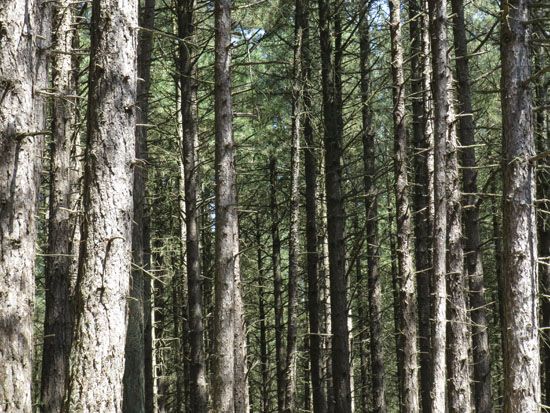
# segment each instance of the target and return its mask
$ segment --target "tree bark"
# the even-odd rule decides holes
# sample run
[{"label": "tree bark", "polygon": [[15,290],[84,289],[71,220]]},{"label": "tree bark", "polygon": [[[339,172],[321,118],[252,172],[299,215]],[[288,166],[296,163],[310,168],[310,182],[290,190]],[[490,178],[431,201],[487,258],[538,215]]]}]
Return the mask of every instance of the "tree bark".
[{"label": "tree bark", "polygon": [[445,174],[446,164],[446,146],[449,124],[449,98],[448,94],[449,80],[449,72],[447,38],[446,28],[447,24],[446,0],[428,0],[430,19],[430,30],[432,50],[433,80],[432,90],[434,106],[434,222],[432,292],[431,367],[431,412],[445,412],[446,404],[446,364],[445,360],[446,348],[446,254],[447,219],[446,180]]},{"label": "tree bark", "polygon": [[457,92],[459,117],[458,122],[458,132],[460,143],[463,148],[461,152],[462,172],[462,189],[465,194],[463,201],[464,238],[465,274],[468,278],[470,305],[470,315],[472,323],[472,340],[474,391],[475,408],[477,413],[487,413],[492,411],[491,377],[487,323],[485,305],[482,257],[480,247],[480,233],[479,210],[476,204],[477,181],[473,111],[471,99],[469,61],[464,16],[464,5],[462,0],[452,0],[454,44],[456,56]]},{"label": "tree bark", "polygon": [[277,196],[277,163],[276,158],[272,157],[269,162],[270,180],[270,201],[271,223],[272,253],[272,265],[274,288],[274,311],[275,345],[276,377],[277,406],[279,412],[283,412],[284,408],[284,363],[282,322],[283,318],[282,289],[282,284],[280,254],[281,243],[279,233],[279,220]]},{"label": "tree bark", "polygon": [[151,381],[146,379],[146,373],[150,374],[150,367],[145,367],[149,356],[145,354],[153,349],[147,345],[145,324],[149,309],[147,303],[150,298],[150,294],[146,295],[145,283],[150,283],[144,272],[150,268],[149,257],[149,220],[146,203],[147,165],[148,160],[147,137],[147,130],[145,126],[148,122],[151,58],[153,46],[152,30],[154,23],[155,0],[147,0],[139,11],[139,25],[145,29],[140,31],[138,37],[137,68],[138,72],[136,124],[135,137],[135,155],[137,162],[134,168],[134,185],[133,189],[134,211],[132,234],[132,252],[133,266],[131,274],[130,293],[131,298],[128,302],[128,327],[126,341],[125,358],[123,411],[130,413],[138,413],[146,411],[148,406],[146,402],[150,397],[145,394],[151,390],[145,387],[151,385]]},{"label": "tree bark", "polygon": [[247,399],[242,376],[245,361],[242,357],[245,346],[243,330],[244,324],[240,291],[240,277],[238,265],[239,246],[235,159],[235,146],[233,137],[232,118],[233,114],[232,107],[230,70],[231,44],[231,0],[216,0],[215,5],[215,91],[216,169],[216,275],[215,279],[214,344],[212,408],[215,413],[244,411],[243,400]]},{"label": "tree bark", "polygon": [[370,351],[372,375],[372,411],[382,413],[387,410],[385,397],[384,364],[382,338],[382,295],[379,271],[378,203],[376,183],[375,138],[372,128],[372,113],[369,100],[370,86],[370,44],[369,21],[370,1],[362,0],[360,4],[359,16],[361,20],[359,29],[360,45],[361,92],[362,114],[362,138],[364,181],[363,181],[365,200],[367,267],[369,328],[370,332]]},{"label": "tree bark", "polygon": [[52,86],[56,94],[52,103],[52,138],[50,156],[49,206],[48,229],[48,247],[45,262],[45,273],[46,305],[44,320],[44,334],[41,382],[41,412],[61,412],[68,375],[73,316],[72,299],[77,272],[79,236],[78,217],[80,194],[79,186],[81,170],[78,145],[79,138],[76,125],[78,121],[78,58],[72,54],[73,49],[78,47],[78,36],[73,26],[75,6],[65,1],[52,5],[52,49],[59,52],[52,55]]},{"label": "tree bark", "polygon": [[391,68],[393,83],[393,112],[394,134],[394,170],[395,180],[394,187],[396,200],[397,247],[400,324],[400,329],[397,333],[401,335],[402,369],[402,377],[400,377],[401,395],[401,410],[405,412],[419,412],[419,400],[417,350],[416,342],[417,338],[417,314],[413,259],[411,251],[411,220],[408,195],[408,181],[407,136],[405,116],[405,95],[403,65],[403,52],[401,42],[401,26],[400,9],[401,5],[399,0],[389,0],[390,18],[391,54]]},{"label": "tree bark", "polygon": [[269,361],[268,352],[267,329],[266,309],[265,288],[264,282],[265,274],[262,246],[262,230],[259,213],[256,222],[256,238],[257,258],[258,280],[258,306],[260,330],[259,344],[260,348],[261,392],[261,407],[260,411],[263,413],[270,413]]},{"label": "tree bark", "polygon": [[[347,288],[345,265],[345,229],[344,206],[342,191],[342,172],[341,159],[343,150],[342,143],[343,126],[341,84],[341,61],[342,57],[339,7],[328,0],[319,0],[319,19],[322,73],[324,137],[325,147],[325,179],[327,210],[327,232],[328,238],[332,341],[332,375],[334,398],[334,410],[340,413],[347,413],[351,411],[350,369],[347,294]],[[334,22],[335,41],[334,56],[331,35],[330,21]],[[332,11],[331,4],[336,8]]]},{"label": "tree bark", "polygon": [[535,153],[535,144],[533,128],[532,101],[528,83],[531,76],[529,54],[529,2],[522,0],[509,0],[504,2],[501,25],[501,97],[503,126],[503,255],[504,297],[504,340],[505,344],[504,365],[504,412],[536,411],[540,408],[541,396],[539,368],[540,358],[538,328],[538,290],[537,233],[534,203],[535,197],[535,165],[530,159]]},{"label": "tree bark", "polygon": [[31,411],[32,356],[33,352],[32,330],[33,326],[35,244],[37,239],[36,222],[36,204],[42,165],[41,161],[45,138],[45,104],[41,92],[47,88],[48,61],[46,50],[49,46],[49,4],[38,0],[18,1],[0,0],[0,146],[0,231],[0,295],[2,302],[0,306],[0,388],[0,408],[7,411]]},{"label": "tree bark", "polygon": [[131,266],[131,254],[133,169],[135,157],[135,115],[137,71],[136,63],[137,49],[138,3],[132,0],[122,9],[114,0],[95,0],[92,7],[90,76],[88,106],[88,122],[83,204],[82,237],[76,293],[76,315],[70,374],[66,407],[68,411],[122,411],[124,356],[127,321],[127,303]]},{"label": "tree bark", "polygon": [[178,34],[181,39],[185,39],[186,43],[180,43],[178,64],[180,75],[182,131],[182,155],[185,183],[185,187],[186,263],[188,298],[188,326],[190,353],[189,357],[190,371],[189,383],[190,389],[190,409],[195,412],[200,413],[207,411],[208,396],[206,385],[203,334],[203,300],[200,249],[200,244],[198,190],[199,184],[197,150],[198,139],[196,105],[197,84],[195,78],[195,57],[193,52],[194,36],[194,16],[195,0],[178,0]]},{"label": "tree bark", "polygon": [[429,88],[430,82],[429,55],[429,38],[427,34],[427,13],[423,0],[409,0],[409,31],[411,42],[411,77],[412,137],[414,148],[414,191],[413,195],[415,256],[418,320],[419,371],[420,370],[419,384],[422,412],[430,413],[430,284],[432,265],[432,252],[431,247],[433,227],[430,206],[432,188],[430,176],[434,166],[430,164],[432,141],[430,122]]}]

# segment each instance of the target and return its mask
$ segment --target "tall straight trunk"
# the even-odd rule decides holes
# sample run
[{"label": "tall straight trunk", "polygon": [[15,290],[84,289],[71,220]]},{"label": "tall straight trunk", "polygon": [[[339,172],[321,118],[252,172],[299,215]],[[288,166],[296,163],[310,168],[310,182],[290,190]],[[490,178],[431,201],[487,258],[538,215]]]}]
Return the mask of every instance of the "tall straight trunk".
[{"label": "tall straight trunk", "polygon": [[234,312],[235,320],[235,346],[234,350],[235,356],[235,385],[234,389],[235,399],[235,412],[249,412],[250,408],[250,400],[248,384],[247,347],[246,323],[245,319],[243,295],[242,294],[242,280],[239,269],[239,252],[237,248],[236,259],[235,292],[235,308]]},{"label": "tall straight trunk", "polygon": [[197,154],[198,139],[196,105],[197,84],[195,78],[195,57],[193,52],[194,34],[194,16],[195,0],[178,0],[178,36],[188,42],[180,44],[178,65],[180,74],[182,134],[182,154],[184,178],[185,217],[186,235],[185,244],[188,305],[187,303],[188,337],[190,349],[189,362],[190,410],[199,413],[206,412],[208,399],[206,383],[203,336],[203,300],[200,249],[199,210],[198,194],[199,182],[199,172]]},{"label": "tall straight trunk", "polygon": [[400,322],[401,352],[402,374],[400,378],[401,394],[401,411],[414,412],[419,411],[419,400],[417,350],[416,342],[417,338],[417,331],[415,275],[411,247],[411,228],[412,224],[409,205],[408,180],[407,134],[405,116],[405,95],[403,65],[403,52],[401,42],[401,24],[400,9],[401,5],[399,0],[389,0],[390,13],[391,67],[393,86],[394,160],[396,208],[398,276]]},{"label": "tall straight trunk", "polygon": [[319,275],[318,229],[317,198],[318,189],[317,184],[317,163],[316,144],[311,117],[312,100],[310,88],[311,64],[311,58],[309,34],[309,0],[303,0],[302,28],[303,32],[302,61],[302,66],[304,73],[304,139],[305,143],[304,154],[305,200],[306,221],[305,225],[306,241],[306,260],[309,337],[309,356],[313,413],[326,413],[327,409],[325,392],[322,377],[323,368],[322,347],[322,307],[320,298]]},{"label": "tall straight trunk", "polygon": [[[449,130],[447,136],[446,182],[447,194],[447,321],[447,345],[448,407],[450,412],[471,412],[471,399],[469,357],[469,319],[466,300],[466,286],[464,274],[464,259],[462,241],[462,219],[461,194],[457,147],[458,147],[453,104],[449,103],[448,117],[449,121]],[[449,87],[449,102],[452,102],[452,93]]]},{"label": "tall straight trunk", "polygon": [[258,281],[258,304],[260,336],[259,338],[260,354],[261,388],[260,392],[261,396],[260,413],[269,413],[270,409],[270,396],[269,392],[270,388],[269,383],[269,362],[268,351],[267,330],[266,309],[265,286],[265,273],[262,246],[262,228],[259,213],[256,222],[256,237],[257,259]]},{"label": "tall straight trunk", "polygon": [[135,142],[135,155],[137,162],[134,167],[134,185],[133,189],[134,215],[132,233],[132,252],[133,266],[131,275],[130,294],[132,298],[128,302],[128,328],[126,337],[124,383],[123,410],[129,413],[147,411],[146,396],[146,385],[151,386],[150,380],[146,380],[146,370],[149,375],[150,369],[144,366],[149,356],[145,354],[153,350],[147,344],[145,324],[149,308],[147,304],[149,297],[145,295],[145,283],[150,282],[143,273],[149,269],[149,220],[146,205],[147,162],[148,158],[146,125],[148,121],[151,60],[153,46],[152,31],[154,19],[155,0],[147,0],[139,11],[139,25],[145,29],[139,32],[138,41],[137,69],[138,73]]},{"label": "tall straight trunk", "polygon": [[287,322],[287,344],[285,370],[285,412],[294,412],[296,408],[297,365],[298,296],[299,254],[299,214],[300,156],[300,136],[302,132],[301,128],[303,116],[303,95],[304,79],[302,55],[304,31],[304,11],[308,4],[302,0],[295,0],[294,54],[292,92],[292,119],[291,142],[291,170],[290,209],[289,255],[288,301]]},{"label": "tall straight trunk", "polygon": [[276,378],[277,405],[278,412],[283,412],[284,408],[284,363],[282,321],[283,319],[282,284],[280,254],[281,244],[279,233],[279,220],[277,194],[277,163],[276,158],[272,157],[269,162],[270,182],[270,202],[271,224],[272,252],[272,265],[274,288],[274,312],[275,346]]},{"label": "tall straight trunk", "polygon": [[239,262],[238,257],[239,249],[235,159],[235,146],[233,136],[230,68],[231,46],[231,0],[216,0],[215,5],[215,85],[216,173],[216,192],[215,196],[216,216],[216,264],[215,287],[213,381],[212,392],[212,408],[214,412],[240,412],[247,397],[243,397],[246,393],[246,382],[242,376],[245,361],[242,357],[245,346],[243,330],[244,326],[240,288]]},{"label": "tall straight trunk", "polygon": [[445,174],[446,164],[446,144],[449,125],[449,97],[448,93],[449,81],[449,73],[447,35],[447,0],[428,0],[430,18],[430,32],[432,49],[433,83],[432,89],[434,108],[434,188],[433,259],[431,317],[432,321],[431,338],[431,412],[445,412],[446,404],[446,364],[445,360],[446,348],[446,249],[447,223],[446,178]]},{"label": "tall straight trunk", "polygon": [[135,114],[137,73],[136,61],[137,51],[138,3],[132,0],[122,9],[115,0],[95,0],[92,7],[90,76],[88,106],[88,121],[83,205],[82,236],[76,292],[76,313],[67,401],[67,411],[122,411],[124,360],[127,320],[127,298],[129,291],[131,264],[131,244],[133,205],[132,200],[136,118]]},{"label": "tall straight trunk", "polygon": [[535,144],[531,94],[529,88],[529,80],[531,75],[529,49],[529,2],[525,0],[508,0],[503,3],[501,30],[501,97],[503,126],[503,242],[504,310],[504,412],[509,413],[521,411],[539,411],[541,399],[539,364],[540,360],[538,326],[538,273],[537,234],[535,210],[535,163],[529,159],[535,154]]},{"label": "tall straight trunk", "polygon": [[428,101],[429,85],[429,53],[423,54],[429,40],[426,36],[427,30],[427,23],[426,12],[423,0],[409,0],[409,31],[411,42],[411,71],[412,137],[414,149],[414,191],[413,195],[414,231],[418,320],[419,367],[420,372],[419,383],[421,403],[421,410],[428,413],[430,408],[430,280],[432,265],[431,247],[432,235],[432,222],[429,209],[430,197],[430,169],[429,165],[431,146],[431,130],[428,124],[429,120],[429,105]]},{"label": "tall straight trunk", "polygon": [[[319,0],[319,18],[322,76],[323,111],[325,154],[325,180],[327,211],[327,224],[331,310],[332,356],[332,375],[334,398],[334,410],[340,413],[347,413],[351,411],[350,371],[347,290],[345,263],[345,228],[344,205],[342,190],[342,172],[341,159],[343,151],[343,131],[341,81],[341,58],[342,60],[340,17],[339,5],[327,0]],[[330,22],[334,23],[335,40],[334,53],[332,44]]]},{"label": "tall straight trunk", "polygon": [[52,5],[52,49],[59,51],[52,56],[52,86],[56,94],[52,104],[52,140],[50,158],[50,173],[48,235],[48,246],[45,267],[46,306],[44,320],[44,334],[41,381],[41,410],[47,412],[61,411],[68,374],[71,342],[73,313],[71,299],[76,278],[79,234],[77,213],[80,193],[79,180],[81,172],[80,161],[78,157],[78,135],[76,125],[78,121],[78,103],[76,99],[78,92],[78,60],[72,53],[73,47],[77,47],[78,37],[74,28],[74,6],[65,1]]},{"label": "tall straight trunk", "polygon": [[468,278],[470,305],[470,315],[472,323],[472,340],[474,391],[475,408],[477,413],[487,413],[492,411],[491,377],[487,323],[484,292],[482,257],[480,247],[480,233],[479,210],[476,204],[477,182],[474,125],[471,97],[469,63],[464,16],[464,5],[462,0],[452,0],[454,44],[456,55],[457,91],[459,116],[458,123],[458,133],[461,147],[461,160],[463,169],[462,178],[462,189],[465,194],[463,201],[464,241],[465,274]]},{"label": "tall straight trunk", "polygon": [[[550,217],[548,213],[550,209],[550,164],[547,158],[538,162],[537,169],[537,195],[539,212],[537,216],[539,256],[539,273],[541,293],[541,347],[541,355],[543,368],[541,372],[542,386],[544,393],[543,404],[548,406],[550,402],[550,277]],[[537,147],[537,152],[544,153],[550,149],[550,122],[548,116],[548,111],[538,110],[535,117],[535,136]],[[548,94],[547,88],[543,79],[538,80],[536,88],[536,106],[542,108],[545,104]],[[539,72],[544,66],[545,62],[543,50],[536,51],[534,71]]]},{"label": "tall straight trunk", "polygon": [[18,1],[0,0],[1,45],[0,50],[0,177],[0,273],[0,296],[3,300],[0,309],[0,406],[7,411],[32,411],[31,391],[33,342],[32,333],[33,325],[35,246],[37,238],[36,223],[36,205],[42,165],[41,161],[45,138],[45,104],[41,91],[47,88],[47,57],[46,50],[49,46],[49,4],[39,0]]},{"label": "tall straight trunk", "polygon": [[364,178],[363,182],[365,197],[367,268],[369,329],[370,333],[370,351],[372,375],[372,408],[374,412],[384,413],[387,409],[385,397],[384,364],[384,359],[382,339],[382,294],[379,270],[378,204],[376,183],[375,140],[372,123],[372,113],[369,100],[370,86],[370,53],[369,14],[371,1],[361,0],[359,13],[361,21],[359,30],[360,42],[361,95],[362,109],[362,139]]}]

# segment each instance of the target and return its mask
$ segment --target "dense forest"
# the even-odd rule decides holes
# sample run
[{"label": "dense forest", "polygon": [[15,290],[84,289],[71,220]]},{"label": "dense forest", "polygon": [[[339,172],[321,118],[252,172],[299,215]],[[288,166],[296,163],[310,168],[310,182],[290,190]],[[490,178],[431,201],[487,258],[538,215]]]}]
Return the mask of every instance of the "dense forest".
[{"label": "dense forest", "polygon": [[532,413],[550,410],[550,6],[546,0],[191,0],[0,0],[0,412],[371,413]]}]

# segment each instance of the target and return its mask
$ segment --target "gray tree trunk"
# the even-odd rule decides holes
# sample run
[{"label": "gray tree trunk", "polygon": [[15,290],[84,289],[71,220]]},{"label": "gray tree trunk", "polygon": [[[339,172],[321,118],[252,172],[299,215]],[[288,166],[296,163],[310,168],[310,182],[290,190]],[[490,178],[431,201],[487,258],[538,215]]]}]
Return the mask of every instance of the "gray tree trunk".
[{"label": "gray tree trunk", "polygon": [[400,9],[401,5],[399,0],[389,0],[389,6],[390,12],[391,68],[393,83],[393,112],[394,134],[394,169],[395,181],[394,185],[396,201],[397,244],[399,303],[400,319],[400,330],[396,334],[400,334],[402,373],[400,378],[401,394],[401,412],[419,412],[419,394],[417,348],[417,318],[415,276],[413,261],[411,241],[411,229],[412,223],[409,206],[407,140],[407,135],[405,115],[405,91],[403,67],[403,52],[401,42],[401,24]]},{"label": "gray tree trunk", "polygon": [[456,52],[457,93],[458,101],[458,111],[460,116],[458,120],[458,133],[461,146],[462,178],[463,178],[462,189],[465,194],[463,201],[465,274],[468,278],[470,305],[470,315],[472,323],[472,340],[474,391],[475,408],[477,413],[487,413],[492,411],[491,376],[486,312],[485,305],[482,257],[480,247],[480,232],[479,211],[476,204],[477,182],[473,110],[472,109],[468,52],[464,16],[464,5],[462,0],[452,0],[454,44]]},{"label": "gray tree trunk", "polygon": [[31,395],[33,342],[32,333],[33,324],[35,243],[37,237],[36,226],[36,205],[41,169],[41,162],[45,139],[45,103],[41,92],[47,88],[47,55],[45,49],[49,47],[49,3],[38,0],[18,1],[0,0],[0,114],[0,295],[1,299],[0,314],[0,405],[3,410],[31,412]]},{"label": "gray tree trunk", "polygon": [[[325,180],[327,211],[327,227],[331,310],[332,356],[332,375],[334,406],[334,412],[345,413],[351,412],[351,399],[347,288],[345,265],[345,220],[342,190],[342,171],[341,160],[343,149],[342,89],[341,76],[342,48],[341,50],[340,4],[327,0],[319,0],[319,20],[322,74],[324,136],[325,150]],[[333,49],[330,24],[332,20],[335,36]]]},{"label": "gray tree trunk", "polygon": [[52,54],[52,85],[55,95],[52,105],[52,138],[50,158],[50,174],[48,232],[48,248],[45,263],[45,273],[46,305],[44,320],[44,334],[41,381],[41,410],[45,412],[57,412],[61,411],[68,374],[72,332],[73,309],[71,304],[77,272],[78,249],[79,241],[78,215],[80,196],[80,177],[82,170],[79,157],[79,138],[76,126],[78,119],[78,58],[72,54],[73,48],[77,48],[78,37],[74,28],[74,16],[75,6],[66,0],[52,5],[52,49],[59,52]]},{"label": "gray tree trunk", "polygon": [[154,19],[155,0],[146,0],[139,12],[139,25],[146,30],[140,30],[138,40],[137,71],[138,69],[135,151],[136,163],[134,169],[134,215],[132,233],[132,252],[133,266],[131,274],[130,293],[131,298],[128,303],[128,325],[125,354],[124,390],[123,411],[130,413],[147,412],[151,381],[145,377],[152,371],[146,365],[149,355],[152,350],[145,335],[151,332],[145,328],[146,320],[149,316],[150,308],[147,304],[150,298],[150,287],[146,288],[146,283],[150,283],[150,278],[143,273],[150,268],[149,257],[149,219],[146,202],[147,164],[148,159],[147,138],[147,127],[145,126],[148,122],[151,58],[153,46],[152,31]]},{"label": "gray tree trunk", "polygon": [[238,261],[239,247],[235,160],[235,149],[232,126],[232,107],[230,69],[231,45],[231,0],[216,0],[215,5],[215,114],[216,136],[216,266],[215,288],[213,378],[212,399],[212,408],[215,413],[245,411],[247,401],[246,376],[243,376],[245,360],[243,356],[245,351],[244,318],[240,288],[239,259]]},{"label": "gray tree trunk", "polygon": [[535,145],[531,95],[528,84],[531,75],[529,53],[529,2],[525,0],[508,0],[503,3],[501,30],[501,94],[503,129],[503,252],[504,302],[504,413],[539,411],[541,399],[540,378],[540,359],[538,325],[538,288],[537,235],[535,211],[535,164],[530,159],[535,153]]},{"label": "gray tree trunk", "polygon": [[83,206],[82,237],[75,297],[76,303],[75,324],[66,410],[71,412],[88,411],[103,411],[118,412],[122,410],[124,364],[129,286],[131,266],[131,241],[133,206],[133,172],[135,160],[135,117],[137,70],[136,60],[137,54],[138,1],[131,1],[122,9],[115,0],[95,0],[92,7],[90,76],[88,106],[88,121]]},{"label": "gray tree trunk", "polygon": [[428,0],[430,18],[430,30],[432,50],[433,80],[433,86],[432,90],[434,107],[434,221],[432,291],[431,367],[431,412],[444,412],[446,407],[446,306],[446,250],[447,216],[446,181],[445,171],[446,167],[446,144],[449,127],[449,73],[447,35],[447,0]]},{"label": "gray tree trunk", "polygon": [[[365,199],[367,269],[368,296],[368,321],[370,334],[370,353],[372,377],[372,387],[371,391],[372,411],[382,413],[386,411],[384,355],[382,339],[382,291],[379,270],[378,202],[376,182],[375,147],[375,138],[372,123],[372,113],[369,100],[370,86],[370,38],[369,15],[371,1],[361,0],[359,14],[361,21],[359,29],[362,115],[362,139],[364,178],[363,182]],[[366,340],[364,332],[360,337],[361,341]],[[362,322],[366,320],[358,320]]]},{"label": "gray tree trunk", "polygon": [[195,412],[202,413],[207,411],[208,398],[205,368],[203,337],[203,300],[200,249],[199,210],[198,193],[199,185],[198,150],[197,146],[198,142],[196,103],[197,84],[195,78],[195,58],[193,48],[195,31],[194,20],[195,0],[179,0],[178,5],[178,29],[179,37],[188,41],[184,44],[180,42],[179,55],[179,62],[181,97],[182,139],[182,154],[185,183],[185,187],[186,262],[188,297],[188,313],[187,317],[189,330],[190,364],[190,375],[189,379],[190,393],[190,409]]}]

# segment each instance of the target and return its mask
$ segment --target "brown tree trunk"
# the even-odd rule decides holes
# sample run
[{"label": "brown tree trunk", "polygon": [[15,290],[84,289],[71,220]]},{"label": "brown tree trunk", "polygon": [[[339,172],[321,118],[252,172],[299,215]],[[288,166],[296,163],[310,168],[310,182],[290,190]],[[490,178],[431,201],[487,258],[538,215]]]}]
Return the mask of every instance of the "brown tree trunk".
[{"label": "brown tree trunk", "polygon": [[463,172],[462,176],[463,180],[462,189],[465,194],[463,201],[464,238],[465,274],[468,278],[470,305],[470,315],[472,323],[472,340],[474,391],[475,408],[477,413],[487,413],[492,411],[491,378],[487,324],[485,305],[482,258],[480,248],[480,232],[479,211],[476,204],[477,182],[473,112],[472,108],[470,84],[469,63],[464,17],[464,5],[462,0],[452,0],[454,44],[456,53],[457,92],[459,113],[458,126],[458,132],[460,143],[462,147],[461,157]]},{"label": "brown tree trunk", "polygon": [[501,30],[501,94],[503,129],[503,240],[504,310],[504,412],[539,411],[541,399],[539,367],[540,358],[538,328],[538,286],[537,235],[535,209],[535,164],[530,159],[535,153],[531,94],[529,88],[530,71],[529,46],[530,33],[528,28],[529,4],[526,0],[508,0],[503,3]]},{"label": "brown tree trunk", "polygon": [[269,383],[269,361],[268,352],[267,329],[266,309],[265,286],[265,273],[262,246],[262,228],[260,220],[260,215],[258,214],[256,222],[256,237],[257,259],[258,281],[258,304],[260,336],[259,338],[260,356],[261,386],[260,392],[261,396],[260,412],[265,413],[270,413],[270,396],[269,392],[270,388]]},{"label": "brown tree trunk", "polygon": [[270,209],[271,215],[272,261],[272,265],[274,288],[274,311],[275,345],[276,379],[277,404],[278,412],[283,412],[284,408],[284,362],[282,322],[283,318],[282,289],[282,284],[280,254],[281,245],[279,233],[279,220],[277,196],[277,163],[276,158],[272,157],[269,162],[270,180]]},{"label": "brown tree trunk", "polygon": [[231,46],[231,0],[216,0],[215,5],[215,85],[216,169],[216,263],[214,325],[214,347],[212,401],[212,409],[215,413],[240,412],[247,397],[246,381],[242,374],[245,369],[243,355],[245,350],[244,319],[240,289],[239,258],[239,246],[237,204],[235,158],[235,146],[233,136],[230,68]]},{"label": "brown tree trunk", "polygon": [[400,343],[401,347],[402,377],[400,377],[401,395],[401,410],[405,412],[419,412],[419,400],[417,352],[416,342],[417,338],[416,295],[413,261],[410,236],[412,224],[411,220],[408,195],[407,158],[407,136],[405,116],[405,97],[403,63],[403,52],[401,42],[401,35],[400,0],[389,0],[390,18],[391,54],[391,68],[393,83],[393,112],[394,134],[394,163],[396,207],[398,276],[400,323],[400,329],[397,333],[401,335]]},{"label": "brown tree trunk", "polygon": [[18,1],[0,0],[1,45],[0,50],[0,177],[0,273],[0,296],[3,300],[0,309],[0,406],[7,411],[32,411],[31,393],[33,341],[32,337],[33,321],[35,256],[37,235],[36,229],[37,197],[40,180],[42,152],[44,147],[45,105],[41,92],[47,88],[47,55],[46,50],[49,46],[49,4],[38,0]]},{"label": "brown tree trunk", "polygon": [[153,46],[152,31],[154,20],[155,0],[147,0],[139,12],[139,25],[147,30],[139,31],[138,42],[138,60],[137,67],[138,73],[135,142],[135,156],[137,161],[134,168],[134,188],[133,192],[134,208],[134,215],[132,233],[132,250],[133,266],[131,275],[130,292],[132,299],[128,300],[128,326],[125,353],[124,391],[123,410],[129,413],[139,413],[147,410],[146,399],[147,386],[151,386],[151,381],[146,379],[146,373],[150,374],[150,368],[146,368],[146,361],[150,357],[145,354],[153,350],[147,344],[145,324],[150,310],[147,301],[150,297],[145,295],[146,289],[144,284],[150,282],[143,271],[149,270],[149,218],[147,213],[146,200],[147,166],[148,157],[147,142],[147,129],[144,125],[148,124],[149,97],[151,64],[151,58]]},{"label": "brown tree trunk", "polygon": [[[339,5],[327,0],[319,0],[319,19],[322,75],[324,136],[325,148],[325,178],[327,213],[327,231],[328,239],[332,345],[332,375],[334,398],[334,411],[341,413],[350,413],[351,407],[350,370],[347,294],[347,287],[345,265],[345,228],[344,205],[342,191],[342,172],[341,159],[343,150],[342,137],[343,131],[341,81],[341,58],[342,60],[340,17]],[[333,55],[330,22],[334,21],[335,43]],[[336,8],[331,10],[331,4]]]},{"label": "brown tree trunk", "polygon": [[127,321],[127,304],[131,266],[131,243],[133,204],[132,199],[136,117],[134,111],[136,101],[138,4],[134,0],[122,8],[113,0],[95,0],[92,7],[90,76],[88,106],[88,122],[83,204],[82,237],[76,293],[76,307],[74,337],[66,409],[70,411],[122,411],[124,356]]},{"label": "brown tree trunk", "polygon": [[447,22],[446,0],[429,0],[430,30],[432,50],[433,82],[432,90],[434,106],[434,220],[432,292],[431,368],[431,412],[444,412],[446,407],[446,364],[445,360],[446,348],[446,249],[447,221],[446,179],[445,175],[446,163],[446,144],[449,126],[449,97],[448,93],[449,81],[449,74],[447,36],[446,30]]},{"label": "brown tree trunk", "polygon": [[360,17],[361,21],[359,29],[360,45],[361,91],[362,113],[362,135],[364,182],[366,226],[367,273],[368,291],[368,306],[370,337],[370,351],[372,375],[372,411],[382,413],[386,411],[385,388],[384,375],[385,375],[382,340],[382,295],[379,269],[378,204],[376,182],[375,147],[375,139],[372,127],[372,113],[369,100],[370,86],[370,46],[369,21],[370,1],[362,0],[360,4]]},{"label": "brown tree trunk", "polygon": [[61,411],[68,374],[72,331],[73,309],[71,303],[77,271],[79,232],[78,223],[78,214],[80,193],[79,182],[81,171],[78,146],[78,135],[76,125],[78,121],[78,102],[76,98],[78,91],[78,59],[72,53],[77,46],[78,37],[74,28],[74,6],[67,1],[52,5],[52,49],[59,52],[52,55],[52,86],[56,93],[52,105],[52,140],[50,156],[50,175],[48,231],[48,246],[45,269],[46,306],[44,320],[44,334],[41,383],[41,412],[57,412]]},{"label": "brown tree trunk", "polygon": [[429,123],[429,87],[430,81],[429,58],[428,53],[424,56],[424,50],[429,47],[429,39],[426,35],[427,31],[427,20],[425,6],[423,0],[409,0],[409,24],[411,44],[411,77],[412,128],[414,151],[414,191],[413,198],[416,277],[418,320],[419,368],[420,372],[419,383],[422,412],[430,413],[430,283],[432,264],[432,253],[431,249],[432,235],[432,218],[430,212],[431,185],[430,178],[430,157],[432,141],[431,130]]},{"label": "brown tree trunk", "polygon": [[198,139],[196,105],[197,84],[195,78],[195,57],[193,51],[195,29],[194,24],[194,16],[195,0],[178,0],[178,34],[181,39],[185,39],[186,43],[180,43],[178,65],[180,74],[182,133],[182,155],[184,176],[186,240],[185,239],[188,310],[187,318],[188,322],[188,340],[190,348],[189,362],[190,368],[189,374],[190,408],[193,412],[202,413],[207,411],[208,398],[206,385],[203,337],[203,301],[200,248],[199,213],[198,192],[199,184],[197,150]]}]

